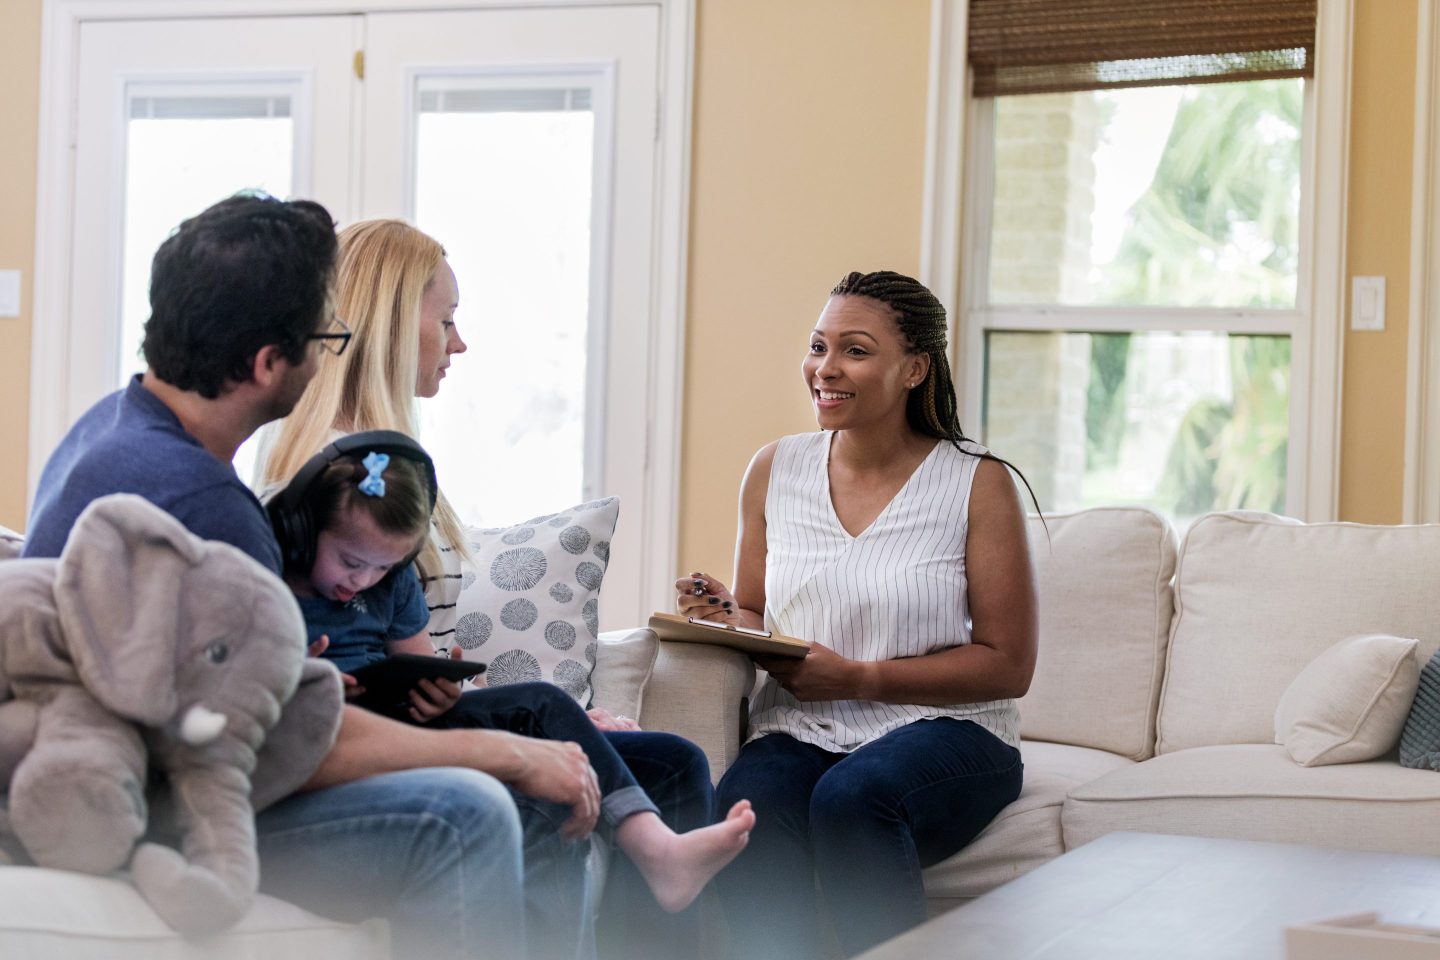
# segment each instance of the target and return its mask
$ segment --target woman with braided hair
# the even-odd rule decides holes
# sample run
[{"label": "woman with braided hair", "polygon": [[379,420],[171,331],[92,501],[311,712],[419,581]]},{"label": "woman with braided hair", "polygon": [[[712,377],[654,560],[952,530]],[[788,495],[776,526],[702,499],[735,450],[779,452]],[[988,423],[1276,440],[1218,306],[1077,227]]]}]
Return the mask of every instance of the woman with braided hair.
[{"label": "woman with braided hair", "polygon": [[1004,462],[964,436],[957,421],[955,391],[946,356],[946,311],[930,291],[912,278],[884,271],[848,274],[833,290],[810,337],[802,372],[821,431],[781,438],[756,453],[743,480],[734,592],[704,572],[676,581],[680,612],[740,626],[762,627],[812,642],[805,658],[755,657],[768,673],[752,705],[748,740],[718,787],[718,798],[748,797],[758,814],[749,846],[717,880],[735,957],[809,958],[825,955],[817,892],[823,895],[841,951],[852,956],[927,919],[920,871],[965,847],[1021,789],[1022,772],[1016,699],[1028,690],[1037,652],[1036,600],[1021,503]]}]

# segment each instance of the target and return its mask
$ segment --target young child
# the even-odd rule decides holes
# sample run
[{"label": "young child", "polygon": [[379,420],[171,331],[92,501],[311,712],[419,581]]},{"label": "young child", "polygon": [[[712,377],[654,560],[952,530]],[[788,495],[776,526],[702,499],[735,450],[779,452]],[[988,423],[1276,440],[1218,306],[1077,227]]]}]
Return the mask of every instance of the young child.
[{"label": "young child", "polygon": [[[287,560],[286,581],[296,595],[305,619],[312,653],[330,658],[343,673],[348,698],[363,692],[349,672],[398,652],[434,655],[427,633],[428,613],[420,582],[412,563],[428,533],[434,495],[430,463],[373,451],[342,454],[306,483],[301,493],[313,546],[294,551],[295,526],[275,521]],[[553,684],[531,683],[462,692],[452,680],[422,680],[407,704],[388,714],[395,719],[434,726],[497,729],[543,739],[573,741],[581,746],[595,771],[602,796],[601,811],[618,847],[633,861],[663,909],[677,912],[690,904],[713,875],[731,861],[746,844],[755,819],[748,800],[735,804],[722,822],[678,835],[670,830],[618,754],[574,700]],[[297,556],[309,561],[298,570],[290,560]]]}]

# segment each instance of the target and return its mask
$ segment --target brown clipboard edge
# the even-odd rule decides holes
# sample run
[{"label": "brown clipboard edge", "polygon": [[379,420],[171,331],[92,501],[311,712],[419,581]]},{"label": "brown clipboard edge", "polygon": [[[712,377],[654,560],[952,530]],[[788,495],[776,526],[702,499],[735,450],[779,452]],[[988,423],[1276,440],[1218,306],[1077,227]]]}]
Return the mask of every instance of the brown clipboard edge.
[{"label": "brown clipboard edge", "polygon": [[691,622],[689,618],[675,614],[657,612],[650,617],[648,625],[662,640],[714,644],[753,654],[785,656],[795,658],[805,657],[810,646],[803,641],[774,634],[769,637],[734,630],[724,625],[708,625]]}]

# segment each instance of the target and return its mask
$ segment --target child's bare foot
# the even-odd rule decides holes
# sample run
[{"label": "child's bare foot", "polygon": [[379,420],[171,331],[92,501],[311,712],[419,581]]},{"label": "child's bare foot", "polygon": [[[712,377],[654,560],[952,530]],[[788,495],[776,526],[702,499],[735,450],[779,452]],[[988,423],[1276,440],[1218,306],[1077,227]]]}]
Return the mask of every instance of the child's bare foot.
[{"label": "child's bare foot", "polygon": [[692,903],[708,882],[746,846],[756,817],[748,799],[735,803],[723,822],[676,835],[653,814],[639,814],[624,821],[616,835],[619,845],[641,872],[660,906],[668,912],[678,912]]}]

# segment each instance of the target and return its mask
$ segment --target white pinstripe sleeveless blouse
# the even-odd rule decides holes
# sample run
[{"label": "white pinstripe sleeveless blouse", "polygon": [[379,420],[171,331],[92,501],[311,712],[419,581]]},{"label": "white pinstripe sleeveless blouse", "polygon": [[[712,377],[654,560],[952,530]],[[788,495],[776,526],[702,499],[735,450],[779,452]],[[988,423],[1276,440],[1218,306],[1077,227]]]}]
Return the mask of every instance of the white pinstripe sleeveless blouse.
[{"label": "white pinstripe sleeveless blouse", "polygon": [[[832,505],[827,469],[832,433],[824,431],[781,438],[775,452],[766,499],[766,626],[785,635],[822,642],[847,658],[872,661],[922,655],[971,642],[965,550],[970,492],[978,459],[940,441],[869,527],[855,538],[843,528]],[[856,700],[800,703],[767,676],[752,706],[750,739],[778,731],[833,752],[850,752],[912,721],[947,716],[973,720],[1010,745],[1019,748],[1019,713],[1013,700],[946,706],[902,705]],[[969,442],[966,449],[978,452],[984,448]]]}]

